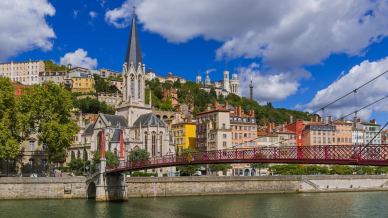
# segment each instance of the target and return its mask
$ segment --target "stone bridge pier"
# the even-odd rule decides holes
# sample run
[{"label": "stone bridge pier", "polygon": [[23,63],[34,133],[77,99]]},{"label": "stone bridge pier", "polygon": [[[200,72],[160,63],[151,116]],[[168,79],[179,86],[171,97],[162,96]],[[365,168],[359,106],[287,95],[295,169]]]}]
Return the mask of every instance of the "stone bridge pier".
[{"label": "stone bridge pier", "polygon": [[[96,201],[127,201],[127,186],[125,178],[126,177],[125,173],[106,173],[105,142],[105,132],[102,128],[101,141],[101,145],[100,150],[101,148],[100,170],[99,175],[93,178],[88,186],[88,198],[95,197]],[[124,164],[124,151],[123,134],[123,130],[120,130],[120,164]]]},{"label": "stone bridge pier", "polygon": [[[88,191],[88,197],[91,198],[95,197],[96,201],[127,201],[127,186],[125,178],[126,177],[124,173],[113,173],[109,174],[105,173],[105,161],[101,161],[101,171],[100,173],[93,182],[89,184]],[[93,185],[95,185],[95,189],[93,191]],[[92,192],[95,191],[95,193]],[[92,195],[95,194],[95,196]]]}]

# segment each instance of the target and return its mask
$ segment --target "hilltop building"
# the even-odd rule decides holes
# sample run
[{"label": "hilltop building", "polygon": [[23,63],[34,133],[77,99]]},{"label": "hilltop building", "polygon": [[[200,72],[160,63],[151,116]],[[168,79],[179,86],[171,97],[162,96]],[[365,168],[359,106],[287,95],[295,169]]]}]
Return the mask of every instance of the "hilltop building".
[{"label": "hilltop building", "polygon": [[210,77],[210,72],[209,69],[206,73],[205,81],[206,82],[202,83],[202,78],[200,74],[196,76],[196,83],[200,84],[203,86],[200,88],[208,92],[209,92],[213,89],[214,89],[218,97],[220,95],[226,96],[230,93],[237,94],[235,95],[241,96],[240,89],[240,83],[238,75],[234,73],[233,72],[232,77],[230,80],[229,71],[225,70],[223,73],[223,80],[212,83]]}]

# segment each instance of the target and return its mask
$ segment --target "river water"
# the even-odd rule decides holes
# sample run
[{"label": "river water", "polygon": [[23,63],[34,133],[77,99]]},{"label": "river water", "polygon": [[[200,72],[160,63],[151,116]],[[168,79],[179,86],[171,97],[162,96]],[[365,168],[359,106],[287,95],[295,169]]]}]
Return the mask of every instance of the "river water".
[{"label": "river water", "polygon": [[131,198],[128,202],[114,203],[103,203],[92,200],[0,200],[0,218],[36,218],[40,217],[69,218],[131,217],[137,218],[148,217],[166,218],[175,217],[197,217],[201,218],[214,217],[226,218],[251,217],[285,217],[289,218],[322,217],[388,217],[388,192],[354,192],[350,193],[331,193],[275,194],[243,195],[211,196],[187,197],[147,198]]}]

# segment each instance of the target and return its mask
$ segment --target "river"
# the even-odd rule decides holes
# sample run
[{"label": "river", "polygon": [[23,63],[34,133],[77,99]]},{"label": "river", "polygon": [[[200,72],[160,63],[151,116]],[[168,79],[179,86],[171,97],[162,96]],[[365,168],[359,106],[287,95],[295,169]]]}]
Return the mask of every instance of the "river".
[{"label": "river", "polygon": [[388,192],[350,192],[346,193],[314,193],[292,194],[268,194],[246,195],[207,196],[185,197],[149,198],[131,198],[128,202],[112,203],[95,202],[94,200],[0,200],[0,218],[38,218],[42,217],[65,218],[88,218],[113,217],[117,218],[124,217],[144,218],[149,217],[165,218],[176,217],[198,217],[202,218],[213,217],[227,218],[250,217],[283,217],[292,218],[315,217],[388,217]]}]

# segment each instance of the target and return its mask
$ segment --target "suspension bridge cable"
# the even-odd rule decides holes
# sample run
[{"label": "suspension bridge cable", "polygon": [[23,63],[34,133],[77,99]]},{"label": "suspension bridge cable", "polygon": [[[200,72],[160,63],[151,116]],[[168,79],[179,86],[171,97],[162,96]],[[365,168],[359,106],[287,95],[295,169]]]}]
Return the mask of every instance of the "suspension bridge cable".
[{"label": "suspension bridge cable", "polygon": [[364,87],[372,82],[382,76],[388,72],[388,70],[387,70],[368,81],[356,88],[342,96],[329,103],[328,104],[313,112],[312,114],[315,114],[320,111],[323,110],[329,106],[330,106],[335,103],[343,99],[353,93],[355,93],[360,89]]}]

